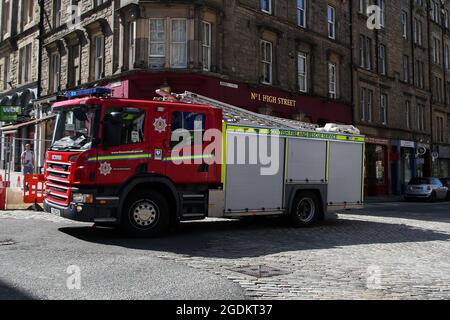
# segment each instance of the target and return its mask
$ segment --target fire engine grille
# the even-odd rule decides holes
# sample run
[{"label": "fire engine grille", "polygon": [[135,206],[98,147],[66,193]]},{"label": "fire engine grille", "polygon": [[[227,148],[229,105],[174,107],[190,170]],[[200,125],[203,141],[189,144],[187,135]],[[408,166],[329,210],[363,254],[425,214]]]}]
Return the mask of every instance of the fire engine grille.
[{"label": "fire engine grille", "polygon": [[247,266],[242,266],[231,269],[228,270],[235,272],[258,278],[265,278],[272,277],[289,274],[292,273],[292,272],[275,268],[265,265],[245,265]]},{"label": "fire engine grille", "polygon": [[46,169],[46,177],[47,181],[46,186],[46,197],[48,201],[61,205],[68,205],[70,201],[70,189],[69,185],[70,169],[70,163],[56,162],[52,161],[48,161]]}]

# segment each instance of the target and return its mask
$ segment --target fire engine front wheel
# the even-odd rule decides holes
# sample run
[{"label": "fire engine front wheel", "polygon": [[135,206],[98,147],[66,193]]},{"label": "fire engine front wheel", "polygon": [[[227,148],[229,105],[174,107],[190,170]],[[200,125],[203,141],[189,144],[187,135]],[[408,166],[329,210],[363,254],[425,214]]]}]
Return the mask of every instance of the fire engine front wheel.
[{"label": "fire engine front wheel", "polygon": [[320,205],[318,197],[314,193],[310,192],[301,192],[294,199],[292,208],[290,216],[291,223],[296,227],[305,227],[313,225],[317,220],[319,216],[320,212]]},{"label": "fire engine front wheel", "polygon": [[124,232],[131,236],[146,237],[151,237],[160,235],[168,229],[169,223],[169,208],[166,199],[160,194],[152,190],[143,190],[130,195],[124,207],[121,222],[121,227]]}]

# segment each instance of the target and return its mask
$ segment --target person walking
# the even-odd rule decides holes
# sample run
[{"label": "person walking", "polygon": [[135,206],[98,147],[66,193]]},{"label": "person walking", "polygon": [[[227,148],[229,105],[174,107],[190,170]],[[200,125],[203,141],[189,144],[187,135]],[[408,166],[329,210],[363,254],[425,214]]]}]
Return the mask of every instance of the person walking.
[{"label": "person walking", "polygon": [[34,153],[31,149],[31,145],[26,143],[24,152],[21,155],[21,163],[23,167],[23,173],[24,175],[29,174],[33,174],[34,168],[34,163],[35,159],[34,157]]}]

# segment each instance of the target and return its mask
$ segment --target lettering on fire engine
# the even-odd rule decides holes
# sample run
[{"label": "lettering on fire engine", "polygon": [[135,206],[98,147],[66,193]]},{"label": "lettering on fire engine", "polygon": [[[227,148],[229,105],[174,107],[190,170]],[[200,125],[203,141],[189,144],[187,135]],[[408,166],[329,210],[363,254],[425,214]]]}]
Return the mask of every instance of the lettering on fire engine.
[{"label": "lettering on fire engine", "polygon": [[295,107],[296,105],[296,100],[288,99],[285,98],[268,95],[252,92],[251,93],[251,100],[259,101],[274,104],[282,105],[291,107]]}]

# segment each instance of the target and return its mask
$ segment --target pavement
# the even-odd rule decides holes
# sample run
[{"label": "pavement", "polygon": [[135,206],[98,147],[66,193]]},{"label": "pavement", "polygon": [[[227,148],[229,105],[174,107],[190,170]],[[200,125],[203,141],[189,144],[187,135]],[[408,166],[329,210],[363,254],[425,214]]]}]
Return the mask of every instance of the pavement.
[{"label": "pavement", "polygon": [[329,215],[326,220],[311,228],[300,229],[290,228],[280,219],[268,218],[246,221],[209,219],[204,221],[182,223],[179,229],[159,239],[130,239],[122,236],[112,229],[94,228],[89,224],[73,222],[47,213],[23,211],[0,211],[0,299],[22,298],[29,299],[284,299],[450,299],[450,203],[380,202],[367,204],[365,209]]}]

